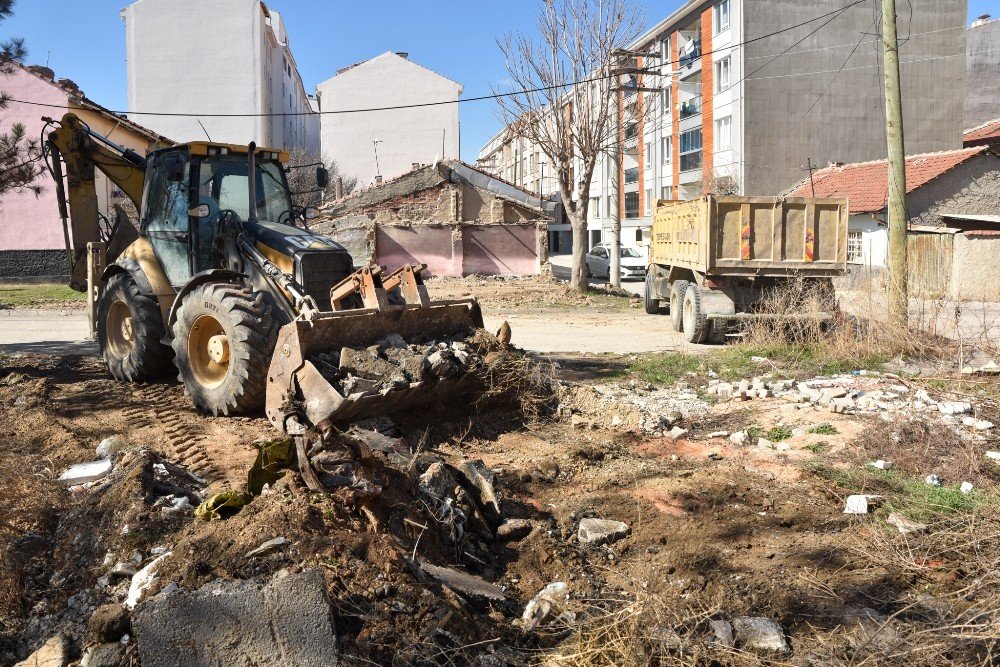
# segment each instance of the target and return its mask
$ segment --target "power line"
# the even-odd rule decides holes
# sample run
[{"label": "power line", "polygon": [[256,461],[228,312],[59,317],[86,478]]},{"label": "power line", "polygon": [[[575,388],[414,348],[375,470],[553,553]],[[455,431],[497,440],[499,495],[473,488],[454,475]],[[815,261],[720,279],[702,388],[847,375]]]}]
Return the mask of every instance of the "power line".
[{"label": "power line", "polygon": [[[109,110],[112,114],[130,116],[162,116],[208,118],[292,117],[300,116],[368,113],[446,105],[490,100],[562,89],[619,76],[619,73],[610,73],[581,80],[521,90],[479,96],[455,100],[446,100],[379,107],[322,111],[266,113],[206,113],[143,111],[129,111]],[[725,51],[769,38],[804,26],[832,15],[838,15],[850,8],[863,3],[868,0],[856,0],[843,7],[794,25],[715,50],[704,52],[700,55],[710,55],[718,51]],[[26,105],[50,108],[66,108],[60,105],[8,98],[8,101]],[[659,66],[679,64],[681,59],[664,62]],[[654,70],[642,72],[654,76],[665,76]],[[807,37],[818,31],[814,30]]]}]

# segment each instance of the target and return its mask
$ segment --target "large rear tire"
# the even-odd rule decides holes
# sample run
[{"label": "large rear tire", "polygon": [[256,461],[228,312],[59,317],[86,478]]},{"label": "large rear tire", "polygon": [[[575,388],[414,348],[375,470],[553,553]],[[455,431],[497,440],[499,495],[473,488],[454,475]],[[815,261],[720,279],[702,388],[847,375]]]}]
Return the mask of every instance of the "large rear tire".
[{"label": "large rear tire", "polygon": [[660,309],[660,300],[653,297],[654,290],[653,280],[655,273],[647,268],[645,279],[644,304],[646,314],[658,314]]},{"label": "large rear tire", "polygon": [[709,333],[710,323],[707,318],[701,297],[701,289],[697,284],[689,286],[685,292],[683,302],[683,331],[686,342],[699,344],[704,343]]},{"label": "large rear tire", "polygon": [[687,280],[676,280],[671,284],[670,299],[670,303],[669,307],[672,327],[674,331],[680,332],[684,329],[682,316],[684,296],[690,284]]},{"label": "large rear tire", "polygon": [[246,414],[260,410],[264,405],[267,375],[276,339],[277,325],[262,294],[241,286],[227,283],[210,283],[196,288],[187,295],[177,311],[177,318],[173,328],[173,345],[179,380],[184,384],[186,392],[200,411],[216,415]]},{"label": "large rear tire", "polygon": [[725,320],[710,320],[708,324],[708,332],[706,338],[707,344],[721,345],[726,343],[728,333],[730,329],[730,323]]},{"label": "large rear tire", "polygon": [[131,276],[125,272],[116,274],[109,279],[99,299],[97,318],[97,334],[100,350],[112,376],[121,381],[136,382],[155,380],[165,375],[170,366],[172,354],[171,348],[162,342],[165,337],[165,328],[161,312],[155,299],[142,294]]}]

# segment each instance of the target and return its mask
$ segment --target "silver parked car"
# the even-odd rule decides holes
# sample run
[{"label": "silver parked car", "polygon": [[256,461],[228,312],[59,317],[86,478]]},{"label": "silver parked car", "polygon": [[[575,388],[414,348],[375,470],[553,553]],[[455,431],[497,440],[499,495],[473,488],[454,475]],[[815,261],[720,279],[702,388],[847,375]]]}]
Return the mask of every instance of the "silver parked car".
[{"label": "silver parked car", "polygon": [[[641,280],[645,279],[646,261],[634,248],[622,246],[620,250],[620,274],[622,280]],[[599,244],[591,249],[586,256],[586,262],[589,276],[610,279],[610,247],[604,244]]]}]

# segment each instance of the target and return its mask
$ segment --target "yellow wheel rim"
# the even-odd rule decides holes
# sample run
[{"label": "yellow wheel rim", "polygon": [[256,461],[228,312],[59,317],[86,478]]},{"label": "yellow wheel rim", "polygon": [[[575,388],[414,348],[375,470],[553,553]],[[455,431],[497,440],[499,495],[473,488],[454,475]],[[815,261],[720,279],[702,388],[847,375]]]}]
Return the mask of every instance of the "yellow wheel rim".
[{"label": "yellow wheel rim", "polygon": [[191,369],[195,378],[202,387],[211,388],[219,386],[224,380],[229,370],[229,342],[221,323],[212,315],[200,315],[193,324],[188,340],[188,356]]},{"label": "yellow wheel rim", "polygon": [[125,358],[130,354],[135,344],[134,321],[128,304],[121,300],[117,300],[109,307],[105,325],[108,348],[116,358]]}]

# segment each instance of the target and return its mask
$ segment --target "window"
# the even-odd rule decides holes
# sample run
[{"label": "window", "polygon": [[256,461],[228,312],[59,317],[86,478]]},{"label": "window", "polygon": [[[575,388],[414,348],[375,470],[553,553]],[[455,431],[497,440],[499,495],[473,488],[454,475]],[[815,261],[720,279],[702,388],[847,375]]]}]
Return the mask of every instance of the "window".
[{"label": "window", "polygon": [[[662,97],[663,113],[672,113],[672,86],[668,83],[663,89],[661,93]],[[667,62],[666,58],[663,62]]]},{"label": "window", "polygon": [[625,132],[625,139],[627,140],[632,139],[637,137],[638,133],[638,127],[636,123],[632,123],[626,127]]},{"label": "window", "polygon": [[652,189],[645,189],[645,211],[646,215],[650,215],[652,208]]},{"label": "window", "polygon": [[588,215],[588,219],[594,219],[599,217],[599,198],[595,197],[589,199]]},{"label": "window", "polygon": [[643,240],[643,234],[641,229],[637,228],[636,227],[635,234],[635,240],[637,244],[641,243]]},{"label": "window", "polygon": [[598,245],[601,241],[602,234],[601,230],[591,230],[590,237],[591,235],[591,247]]},{"label": "window", "polygon": [[537,169],[538,163],[538,157],[537,153],[532,153],[530,157],[530,173],[534,173]]},{"label": "window", "polygon": [[638,218],[639,214],[639,192],[631,192],[629,193],[625,193],[625,218]]},{"label": "window", "polygon": [[702,150],[702,132],[700,128],[696,128],[682,133],[680,136],[680,171],[687,171],[697,169],[701,167]]},{"label": "window", "polygon": [[729,0],[721,0],[713,9],[713,17],[714,33],[718,34],[728,29],[730,25],[730,5]]},{"label": "window", "polygon": [[661,149],[662,163],[666,165],[671,163],[672,143],[672,136],[668,136],[661,139]]},{"label": "window", "polygon": [[716,150],[726,150],[731,149],[732,145],[731,130],[732,120],[731,116],[726,116],[716,120],[715,137]]},{"label": "window", "polygon": [[645,145],[645,160],[646,164],[653,164],[653,146],[652,142],[647,142]]},{"label": "window", "polygon": [[632,167],[624,170],[624,180],[625,184],[630,184],[638,182],[638,167]]},{"label": "window", "polygon": [[727,56],[715,63],[715,92],[720,93],[729,90],[731,78],[731,57]]},{"label": "window", "polygon": [[672,188],[669,186],[661,186],[661,199],[668,200],[672,199]]},{"label": "window", "polygon": [[849,230],[847,241],[847,262],[852,263],[861,263],[863,254],[862,231]]},{"label": "window", "polygon": [[617,210],[615,202],[613,195],[608,195],[607,200],[607,206],[606,217],[610,218],[617,215]]}]

